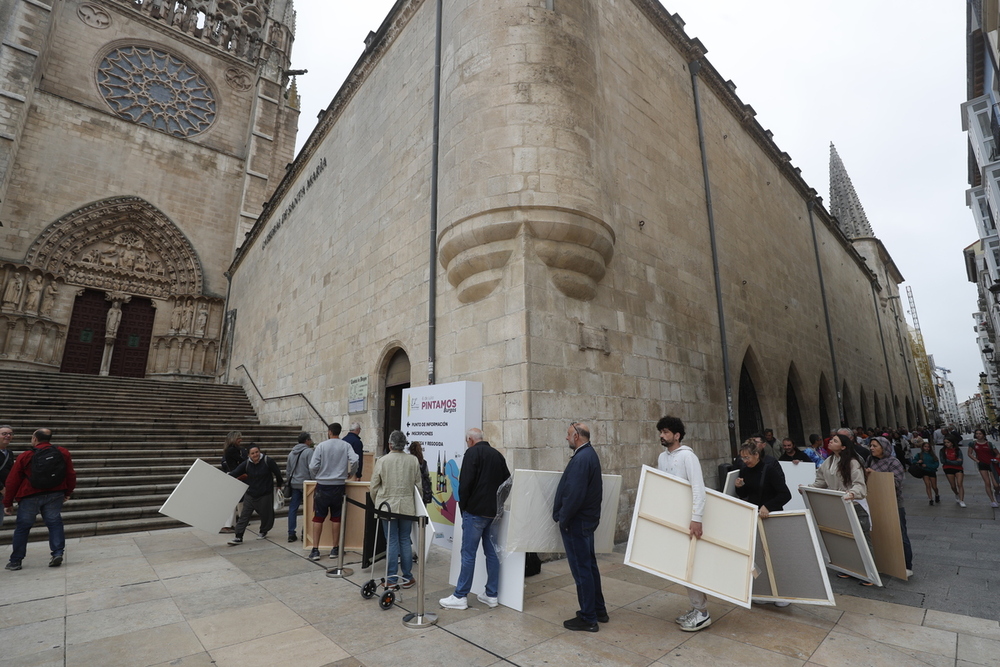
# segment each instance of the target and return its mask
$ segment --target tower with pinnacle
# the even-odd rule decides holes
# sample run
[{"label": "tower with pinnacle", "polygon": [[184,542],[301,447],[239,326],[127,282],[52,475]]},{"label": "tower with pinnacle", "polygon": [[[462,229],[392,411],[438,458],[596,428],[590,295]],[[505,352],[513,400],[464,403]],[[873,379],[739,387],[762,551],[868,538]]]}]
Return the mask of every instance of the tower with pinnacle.
[{"label": "tower with pinnacle", "polygon": [[831,141],[830,148],[830,211],[837,219],[841,229],[849,239],[865,238],[874,237],[872,228],[845,166],[834,145]]}]

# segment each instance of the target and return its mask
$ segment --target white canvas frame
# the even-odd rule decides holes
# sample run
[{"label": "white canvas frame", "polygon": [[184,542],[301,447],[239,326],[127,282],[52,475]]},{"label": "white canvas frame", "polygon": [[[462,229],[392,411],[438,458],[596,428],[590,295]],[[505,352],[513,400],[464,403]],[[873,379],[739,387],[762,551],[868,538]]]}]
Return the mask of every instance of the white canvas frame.
[{"label": "white canvas frame", "polygon": [[[763,546],[762,550],[755,550],[755,560],[759,568],[763,564],[763,570],[754,582],[753,600],[764,602],[793,602],[799,604],[833,606],[835,602],[815,521],[809,510],[796,510],[770,513],[768,519],[759,519],[758,546]],[[795,579],[810,578],[822,588],[824,593],[822,597],[806,595],[804,590],[796,586]],[[779,521],[785,523],[785,540],[769,540],[768,527],[772,528],[772,536],[777,532],[773,529]],[[797,523],[804,523],[805,530],[787,534],[790,522],[797,519]],[[768,595],[759,591],[758,586],[762,580],[765,576],[771,591]],[[811,557],[804,557],[800,554],[792,554],[790,550],[808,551],[807,545],[811,545]],[[774,560],[781,566],[775,567]]]},{"label": "white canvas frame", "polygon": [[816,478],[816,466],[811,462],[800,462],[796,464],[790,461],[780,461],[787,487],[791,494],[791,500],[783,507],[784,511],[794,511],[807,509],[805,503],[798,491],[799,486],[812,484]]},{"label": "white canvas frame", "polygon": [[[509,499],[510,510],[506,514],[510,525],[506,547],[507,552],[559,553],[565,551],[557,523],[552,520],[552,510],[559,481],[562,476],[561,472],[515,469]],[[595,552],[600,553],[611,553],[614,548],[614,537],[621,491],[622,479],[621,475],[602,475],[602,501],[600,522],[595,532]]]},{"label": "white canvas frame", "polygon": [[[843,501],[844,492],[812,487],[802,487],[802,494],[807,507],[812,514],[820,534],[820,542],[827,567],[879,586],[883,585],[857,515],[848,502]],[[843,540],[853,541],[863,567],[864,572],[839,559],[837,555],[846,545]],[[834,498],[838,500],[839,505],[830,500]],[[835,521],[826,521],[827,515]],[[850,530],[843,530],[846,525]]]},{"label": "white canvas frame", "polygon": [[641,472],[624,564],[750,609],[754,550],[757,533],[757,508],[753,505],[707,488],[707,495],[703,517],[703,536],[699,540],[690,535],[689,526],[692,510],[692,493],[690,482],[644,465]]},{"label": "white canvas frame", "polygon": [[[525,553],[506,553],[506,542],[509,533],[508,529],[507,512],[497,520],[496,537],[496,547],[500,561],[500,570],[498,586],[498,603],[520,612],[524,610],[524,587]],[[462,517],[459,511],[454,526],[454,535],[449,574],[449,583],[453,586],[457,584],[461,568]],[[487,573],[484,552],[480,543],[477,550],[475,570],[470,594],[481,594],[485,592]]]},{"label": "white canvas frame", "polygon": [[160,513],[207,532],[218,533],[232,513],[235,507],[248,489],[248,485],[238,480],[201,459],[197,459],[161,507]]}]

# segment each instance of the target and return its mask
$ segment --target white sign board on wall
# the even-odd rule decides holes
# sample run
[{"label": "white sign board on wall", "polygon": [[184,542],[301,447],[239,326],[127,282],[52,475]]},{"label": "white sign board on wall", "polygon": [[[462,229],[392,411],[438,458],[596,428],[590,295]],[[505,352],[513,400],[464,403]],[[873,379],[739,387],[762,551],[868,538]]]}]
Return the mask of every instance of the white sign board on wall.
[{"label": "white sign board on wall", "polygon": [[434,542],[439,545],[451,549],[458,506],[458,483],[462,460],[465,450],[465,433],[468,428],[482,428],[482,383],[464,381],[435,385],[403,389],[404,410],[402,415],[401,427],[408,440],[421,442],[431,477],[433,501],[428,507],[428,514],[435,529]]}]

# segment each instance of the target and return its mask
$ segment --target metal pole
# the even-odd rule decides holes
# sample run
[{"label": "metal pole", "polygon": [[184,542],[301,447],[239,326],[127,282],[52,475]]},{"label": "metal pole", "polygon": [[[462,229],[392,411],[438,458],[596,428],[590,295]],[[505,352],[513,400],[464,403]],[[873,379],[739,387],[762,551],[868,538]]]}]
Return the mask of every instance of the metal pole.
[{"label": "metal pole", "polygon": [[436,377],[435,371],[436,353],[436,310],[437,268],[438,257],[437,248],[439,157],[440,131],[441,68],[443,0],[438,0],[436,6],[435,49],[432,133],[432,154],[430,196],[430,241],[428,295],[428,385],[434,385]]},{"label": "metal pole", "polygon": [[421,516],[418,521],[418,547],[421,552],[418,561],[417,586],[418,590],[417,611],[403,617],[403,625],[410,628],[419,628],[436,624],[438,615],[431,613],[425,613],[425,569],[426,553],[424,549],[426,524],[429,517]]},{"label": "metal pole", "polygon": [[344,561],[344,550],[345,523],[348,501],[347,503],[346,485],[343,499],[338,542],[338,563],[336,567],[327,570],[326,576],[332,578],[340,578],[353,575],[353,569],[343,567]]}]

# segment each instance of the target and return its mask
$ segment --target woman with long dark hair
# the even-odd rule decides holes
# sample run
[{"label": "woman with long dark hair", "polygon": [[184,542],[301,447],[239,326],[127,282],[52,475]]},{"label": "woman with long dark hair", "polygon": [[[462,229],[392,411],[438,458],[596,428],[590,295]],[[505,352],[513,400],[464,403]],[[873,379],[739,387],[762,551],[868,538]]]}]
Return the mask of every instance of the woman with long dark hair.
[{"label": "woman with long dark hair", "polygon": [[[245,449],[241,447],[242,437],[241,431],[231,431],[227,434],[222,454],[221,467],[222,471],[228,473],[236,469],[243,461],[247,460],[248,455]],[[219,533],[234,533],[233,527],[237,520],[237,516],[238,506],[236,507]]]},{"label": "woman with long dark hair", "polygon": [[[844,492],[844,500],[850,502],[858,518],[870,550],[872,549],[870,534],[870,518],[868,512],[858,501],[864,500],[867,495],[867,487],[864,467],[855,450],[853,438],[836,432],[831,438],[828,444],[828,448],[831,454],[816,471],[816,480],[809,486]],[[848,578],[850,575],[838,574],[842,578]],[[863,585],[872,585],[871,583],[862,581]]]},{"label": "woman with long dark hair", "polygon": [[967,507],[964,501],[965,492],[964,485],[964,458],[960,448],[961,436],[956,433],[951,433],[947,437],[943,448],[940,453],[940,461],[950,486],[955,495],[956,503],[963,508]]}]

